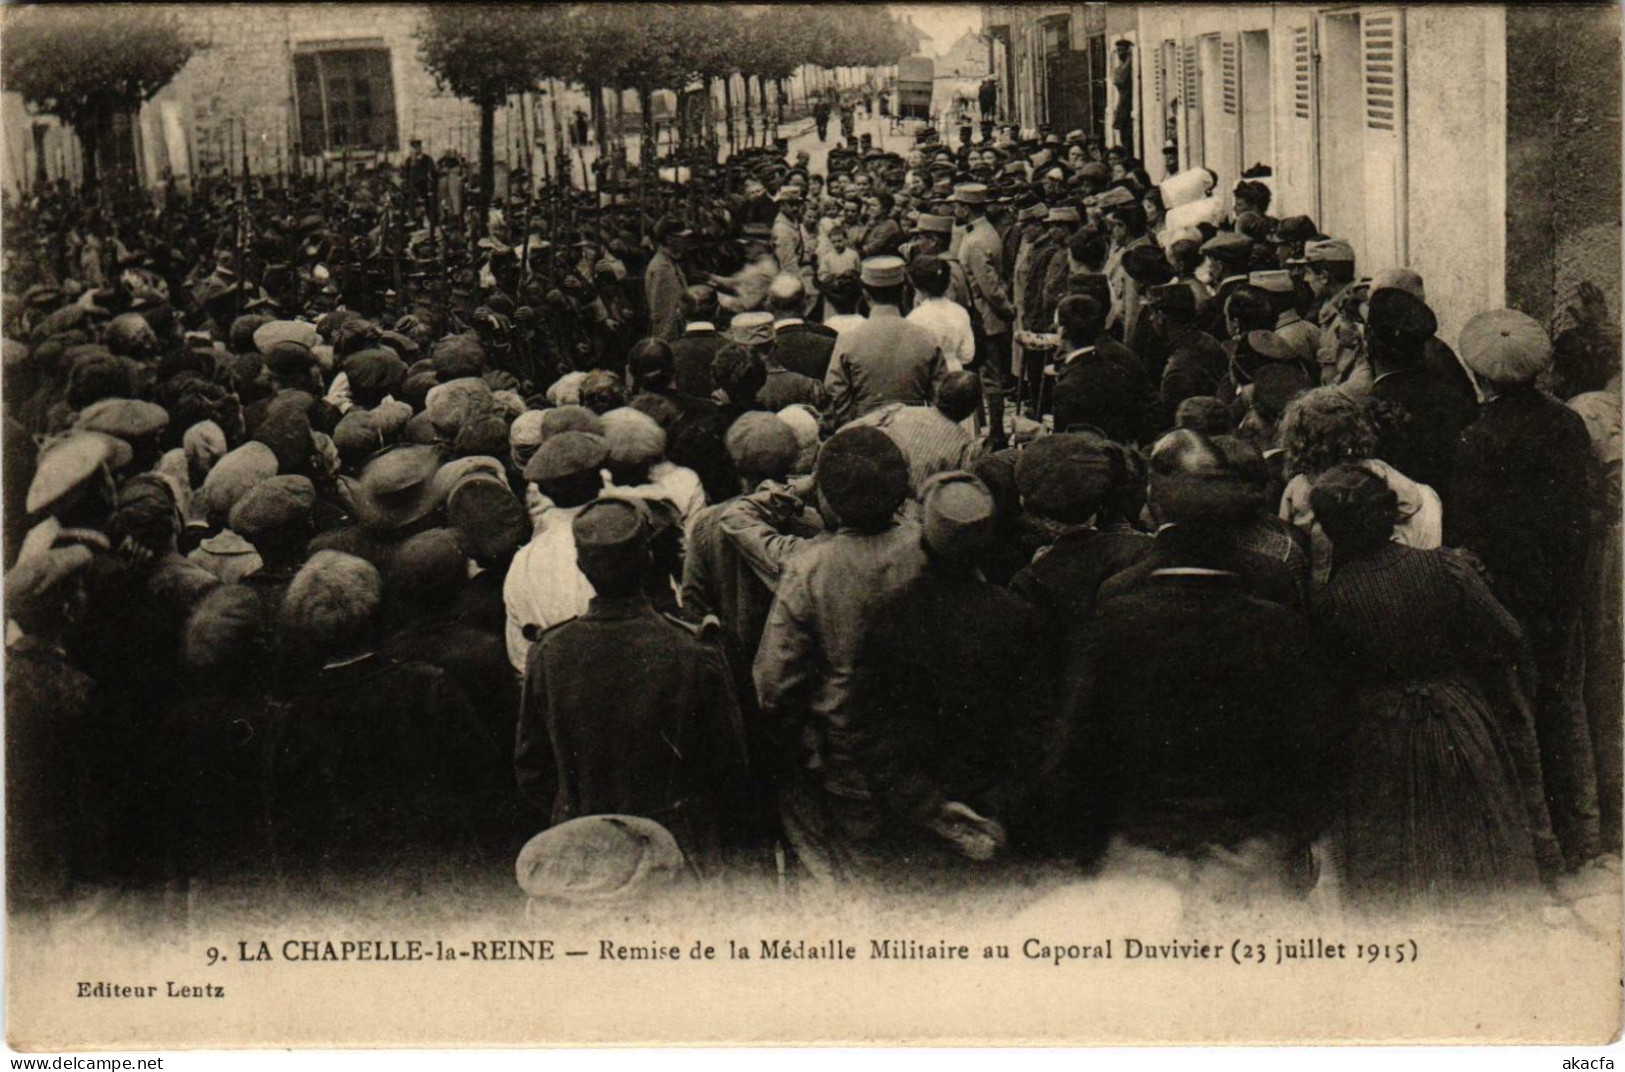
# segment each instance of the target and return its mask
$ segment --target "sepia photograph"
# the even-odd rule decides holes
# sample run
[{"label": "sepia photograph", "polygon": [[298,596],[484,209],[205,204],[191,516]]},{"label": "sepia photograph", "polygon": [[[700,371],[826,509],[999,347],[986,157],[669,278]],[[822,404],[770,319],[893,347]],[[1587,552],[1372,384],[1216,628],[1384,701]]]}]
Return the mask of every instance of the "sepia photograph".
[{"label": "sepia photograph", "polygon": [[1621,8],[1616,3],[537,4],[202,3],[0,6],[0,284],[3,373],[5,1040],[14,1053],[600,1046],[1110,1046],[1555,1043],[1594,1055],[1620,1035],[1622,993]]}]

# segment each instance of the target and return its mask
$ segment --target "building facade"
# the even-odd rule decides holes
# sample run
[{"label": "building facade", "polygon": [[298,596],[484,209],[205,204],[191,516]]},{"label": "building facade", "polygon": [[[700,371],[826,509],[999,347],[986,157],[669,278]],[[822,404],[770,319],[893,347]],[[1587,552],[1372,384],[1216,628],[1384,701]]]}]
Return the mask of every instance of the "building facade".
[{"label": "building facade", "polygon": [[1054,58],[1058,41],[1077,52],[1077,28],[1093,39],[1128,39],[1134,47],[1136,142],[1153,180],[1163,178],[1162,147],[1175,147],[1179,169],[1209,167],[1227,192],[1249,167],[1269,167],[1273,215],[1309,215],[1325,233],[1351,241],[1362,273],[1405,264],[1421,272],[1447,342],[1476,311],[1509,304],[1542,319],[1568,302],[1580,281],[1596,282],[1618,316],[1620,287],[1620,28],[1618,8],[1600,5],[1112,5],[1097,14],[1096,6],[984,8],[987,31],[1001,42],[1000,89],[1011,119],[1031,131],[1054,122],[1055,91],[1032,73],[1068,67]]},{"label": "building facade", "polygon": [[[432,74],[419,62],[417,33],[426,9],[415,5],[363,4],[199,3],[173,7],[189,31],[204,43],[174,80],[140,110],[135,137],[139,176],[148,188],[172,182],[183,190],[203,177],[237,175],[244,162],[255,175],[321,172],[380,157],[399,161],[416,136],[434,156],[453,150],[472,160],[478,156],[478,113],[473,105],[436,88]],[[546,91],[515,97],[496,113],[495,146],[499,174],[528,160],[537,175],[553,165],[552,145],[570,144],[569,127],[575,112],[590,110],[586,93],[556,82]],[[31,116],[16,93],[0,94],[0,114],[7,150],[0,162],[0,181],[11,191],[27,190],[38,178],[80,180],[83,158],[76,138],[51,116]],[[786,84],[791,101],[803,99],[813,84],[831,81],[824,72],[800,72]],[[659,91],[652,101],[657,120],[675,116],[676,94]],[[638,102],[627,92],[617,106],[612,93],[607,111],[634,117]],[[731,92],[737,115],[743,118],[745,84],[736,75]],[[713,113],[723,115],[719,82]],[[582,182],[584,159],[575,163],[577,182]]]}]

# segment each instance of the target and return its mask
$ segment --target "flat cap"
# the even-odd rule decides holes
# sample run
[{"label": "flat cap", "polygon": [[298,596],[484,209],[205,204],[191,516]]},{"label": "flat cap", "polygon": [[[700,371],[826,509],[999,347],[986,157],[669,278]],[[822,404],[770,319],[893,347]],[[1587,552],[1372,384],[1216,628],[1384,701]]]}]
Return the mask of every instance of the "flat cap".
[{"label": "flat cap", "polygon": [[25,509],[31,515],[50,508],[105,467],[109,469],[118,468],[114,463],[117,453],[122,453],[127,465],[131,452],[128,444],[102,433],[75,431],[49,440],[39,453],[25,500]]},{"label": "flat cap", "polygon": [[1118,186],[1107,190],[1094,197],[1091,202],[1097,209],[1108,210],[1134,204],[1137,200],[1134,194],[1124,187]]},{"label": "flat cap", "polygon": [[309,519],[316,500],[314,485],[307,477],[296,475],[281,475],[267,478],[248,490],[229,511],[228,522],[230,529],[252,542],[257,542],[266,535],[296,525]]},{"label": "flat cap", "polygon": [[640,566],[647,550],[650,527],[648,511],[642,501],[627,498],[601,497],[585,506],[572,522],[578,565],[587,576],[623,576]]},{"label": "flat cap", "polygon": [[568,431],[582,432],[602,436],[604,431],[601,417],[582,405],[562,405],[555,408],[541,411],[540,438],[537,442],[544,442],[555,435]]},{"label": "flat cap", "polygon": [[1425,340],[1434,336],[1438,326],[1436,316],[1426,303],[1408,291],[1391,286],[1371,292],[1366,311],[1366,321],[1369,330],[1377,335],[1412,340]]},{"label": "flat cap", "polygon": [[890,517],[905,500],[909,492],[909,473],[906,459],[893,440],[877,427],[859,426],[841,429],[823,445],[815,465],[815,480],[826,501],[843,523],[861,525],[877,522]]},{"label": "flat cap", "polygon": [[348,467],[355,467],[382,447],[383,440],[374,424],[370,410],[355,406],[335,425],[331,439],[343,462]]},{"label": "flat cap", "polygon": [[609,448],[603,436],[579,431],[565,431],[549,437],[537,449],[524,470],[525,479],[532,482],[545,482],[558,480],[601,469],[609,458]]},{"label": "flat cap", "polygon": [[603,437],[609,452],[609,462],[616,466],[634,467],[652,465],[664,457],[667,437],[663,428],[650,416],[634,408],[623,406],[608,411],[602,415]]},{"label": "flat cap", "polygon": [[280,342],[295,342],[311,350],[322,341],[317,329],[316,325],[302,321],[290,320],[273,320],[259,326],[254,331],[252,337],[255,348],[263,355],[268,356],[272,348]]},{"label": "flat cap", "polygon": [[299,375],[318,365],[316,356],[311,348],[299,342],[287,340],[274,343],[264,355],[265,366],[275,375],[286,378]]},{"label": "flat cap", "polygon": [[1270,293],[1292,293],[1294,289],[1294,283],[1290,272],[1283,270],[1265,270],[1250,272],[1247,281],[1249,285]]},{"label": "flat cap", "polygon": [[1551,365],[1554,345],[1544,328],[1528,314],[1508,309],[1480,313],[1469,320],[1463,328],[1458,343],[1462,359],[1473,372],[1494,383],[1517,384],[1529,382]]},{"label": "flat cap", "polygon": [[482,471],[474,471],[463,476],[453,484],[445,500],[447,521],[476,559],[489,564],[504,561],[528,540],[532,532],[531,521],[523,505],[506,480]]},{"label": "flat cap", "polygon": [[802,451],[795,430],[777,415],[765,412],[751,411],[743,414],[730,425],[725,436],[725,447],[737,470],[744,476],[780,479],[792,469]]},{"label": "flat cap", "polygon": [[342,365],[342,370],[353,387],[371,391],[392,392],[404,382],[407,376],[407,365],[394,350],[381,347],[358,350],[346,358]]},{"label": "flat cap", "polygon": [[970,560],[993,543],[996,529],[996,508],[992,493],[982,481],[967,471],[941,472],[929,478],[919,490],[924,540],[931,550],[946,558],[963,561]]},{"label": "flat cap", "polygon": [[164,408],[152,403],[126,398],[105,398],[91,404],[81,411],[73,427],[77,430],[102,433],[127,441],[157,434],[169,424],[169,414]]},{"label": "flat cap", "polygon": [[876,256],[861,261],[860,279],[864,286],[873,287],[889,287],[902,285],[905,279],[906,270],[905,263],[899,256]]},{"label": "flat cap", "polygon": [[1200,250],[1202,255],[1228,260],[1239,260],[1250,256],[1254,242],[1245,235],[1230,231],[1219,233],[1201,245]]},{"label": "flat cap", "polygon": [[1169,283],[1174,274],[1163,250],[1153,243],[1130,248],[1123,253],[1121,261],[1125,273],[1136,282],[1143,286],[1158,286]]},{"label": "flat cap", "polygon": [[762,311],[736,313],[724,334],[727,339],[742,345],[765,345],[774,339],[774,318],[771,312]]},{"label": "flat cap", "polygon": [[458,533],[448,528],[434,528],[414,535],[401,542],[390,555],[384,575],[385,589],[392,598],[399,597],[412,602],[430,602],[461,589],[468,579],[468,561]]},{"label": "flat cap", "polygon": [[1287,264],[1338,263],[1354,263],[1355,257],[1352,247],[1348,242],[1338,239],[1306,240],[1302,257],[1290,260]]},{"label": "flat cap", "polygon": [[445,436],[454,436],[465,422],[489,414],[493,405],[491,388],[483,380],[476,377],[463,377],[432,387],[427,394],[425,412],[436,431]]},{"label": "flat cap", "polygon": [[201,489],[209,518],[213,522],[224,525],[231,510],[248,491],[259,483],[276,475],[278,466],[276,456],[267,445],[256,441],[250,441],[225,454],[214,466],[205,478]]},{"label": "flat cap", "polygon": [[1426,300],[1423,277],[1413,269],[1405,267],[1383,269],[1374,273],[1370,281],[1369,293],[1374,294],[1383,289],[1394,288],[1405,292],[1422,301]]},{"label": "flat cap", "polygon": [[1021,451],[1016,460],[1016,484],[1026,509],[1041,516],[1068,521],[1082,521],[1095,512],[1112,485],[1113,475],[1112,460],[1105,442],[1093,436],[1078,434],[1057,434],[1040,438]]},{"label": "flat cap", "polygon": [[662,825],[642,817],[607,814],[578,817],[550,828],[527,841],[515,863],[517,883],[528,896],[546,905],[623,905],[654,895],[681,882],[685,859],[675,839]]}]

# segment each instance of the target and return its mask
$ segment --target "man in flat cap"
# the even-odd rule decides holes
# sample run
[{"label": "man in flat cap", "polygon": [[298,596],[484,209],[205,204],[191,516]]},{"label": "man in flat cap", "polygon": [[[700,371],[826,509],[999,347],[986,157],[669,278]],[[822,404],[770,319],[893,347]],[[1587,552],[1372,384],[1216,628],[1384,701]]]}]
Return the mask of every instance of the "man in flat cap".
[{"label": "man in flat cap", "polygon": [[876,428],[856,427],[837,432],[820,451],[814,475],[820,512],[837,528],[831,538],[806,543],[786,564],[760,643],[753,674],[762,710],[777,736],[793,745],[799,777],[784,790],[786,832],[803,864],[818,881],[833,882],[849,877],[861,859],[853,847],[876,837],[883,823],[864,762],[877,716],[861,660],[861,641],[879,606],[917,577],[926,564],[918,526],[895,518],[908,493],[908,463],[893,441]]},{"label": "man in flat cap", "polygon": [[602,498],[581,510],[570,523],[578,565],[595,592],[583,615],[542,632],[527,662],[514,762],[522,803],[535,824],[555,825],[588,814],[624,814],[654,819],[673,833],[689,861],[703,871],[719,865],[735,812],[732,806],[746,761],[739,710],[720,642],[655,611],[642,591],[650,562],[649,521],[643,503]]},{"label": "man in flat cap", "polygon": [[[1356,361],[1362,349],[1356,295],[1355,257],[1352,245],[1340,239],[1306,240],[1302,257],[1286,261],[1288,268],[1301,267],[1315,302],[1315,320],[1321,331],[1319,358],[1323,384],[1347,382],[1357,374]],[[1361,374],[1361,384],[1368,383],[1369,376]]]},{"label": "man in flat cap", "polygon": [[1457,438],[1452,467],[1451,504],[1444,514],[1445,544],[1473,551],[1490,571],[1495,595],[1522,624],[1538,674],[1535,721],[1552,824],[1569,866],[1581,864],[1601,851],[1595,769],[1579,676],[1588,515],[1595,508],[1598,480],[1583,419],[1537,387],[1537,380],[1553,363],[1553,343],[1542,325],[1522,312],[1503,309],[1478,314],[1464,325],[1458,343],[1462,357],[1489,399]]},{"label": "man in flat cap", "polygon": [[278,619],[295,662],[290,713],[272,740],[269,805],[275,852],[287,879],[352,878],[388,865],[394,874],[469,864],[500,840],[504,793],[504,750],[478,720],[461,691],[440,669],[421,661],[395,662],[377,654],[383,595],[382,577],[374,566],[354,556],[326,549],[310,557],[287,588]]},{"label": "man in flat cap", "polygon": [[996,856],[1003,847],[1008,824],[1024,820],[1050,706],[1047,676],[1032,655],[1040,646],[1039,617],[1022,598],[983,579],[977,566],[995,538],[996,513],[992,492],[968,471],[949,471],[933,476],[920,491],[922,538],[928,561],[920,576],[881,606],[865,646],[865,663],[875,668],[876,747],[865,759],[881,821],[879,836],[863,846],[875,863],[911,871],[964,858],[983,860]]},{"label": "man in flat cap", "polygon": [[865,322],[844,332],[837,341],[825,383],[828,392],[831,419],[838,425],[889,402],[926,403],[945,371],[940,348],[932,332],[903,318],[901,308],[906,266],[900,257],[884,256],[864,261],[861,278],[871,311]]},{"label": "man in flat cap", "polygon": [[1229,336],[1224,330],[1224,316],[1225,304],[1231,292],[1237,287],[1246,284],[1250,271],[1253,242],[1247,236],[1225,230],[1202,244],[1200,250],[1203,260],[1198,269],[1198,278],[1213,288],[1213,293],[1201,314],[1203,328],[1216,337]]}]

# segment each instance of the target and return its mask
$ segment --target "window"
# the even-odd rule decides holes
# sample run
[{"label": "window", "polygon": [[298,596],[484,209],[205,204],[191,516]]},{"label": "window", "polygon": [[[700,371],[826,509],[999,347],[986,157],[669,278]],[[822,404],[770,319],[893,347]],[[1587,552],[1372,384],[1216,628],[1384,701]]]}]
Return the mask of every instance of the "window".
[{"label": "window", "polygon": [[307,49],[294,55],[301,148],[307,154],[349,149],[395,151],[399,148],[389,49],[382,47],[345,46]]}]

